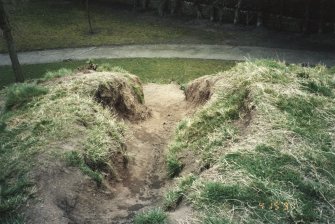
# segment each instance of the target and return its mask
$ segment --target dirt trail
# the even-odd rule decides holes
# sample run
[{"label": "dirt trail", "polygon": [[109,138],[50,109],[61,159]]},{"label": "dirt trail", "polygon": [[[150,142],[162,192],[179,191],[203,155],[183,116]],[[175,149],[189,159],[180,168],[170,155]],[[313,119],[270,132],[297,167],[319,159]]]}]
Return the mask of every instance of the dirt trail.
[{"label": "dirt trail", "polygon": [[159,203],[163,193],[164,186],[167,181],[165,165],[165,155],[168,142],[171,138],[176,125],[190,110],[185,100],[184,93],[177,84],[160,85],[156,84],[149,84],[144,86],[145,104],[151,111],[152,116],[143,121],[135,123],[125,121],[128,127],[126,144],[129,157],[127,169],[120,169],[119,180],[105,183],[103,187],[97,187],[95,182],[77,169],[53,162],[40,168],[41,175],[37,177],[38,183],[44,183],[37,186],[41,193],[36,202],[26,206],[27,224],[37,224],[47,223],[54,224],[79,224],[83,223],[88,224],[132,223],[133,218],[137,211],[155,206]]},{"label": "dirt trail", "polygon": [[162,193],[161,189],[164,187],[164,183],[166,179],[166,173],[164,161],[165,157],[165,152],[168,142],[172,135],[176,124],[187,114],[188,108],[183,91],[181,91],[178,85],[172,84],[167,85],[149,84],[144,86],[145,103],[152,112],[152,117],[139,123],[129,123],[130,138],[126,141],[127,149],[129,154],[130,160],[128,167],[128,173],[124,176],[122,180],[114,189],[117,193],[117,197],[113,201],[119,204],[117,210],[113,211],[116,215],[114,221],[116,223],[129,223],[135,212],[145,207],[155,205],[161,199]]}]

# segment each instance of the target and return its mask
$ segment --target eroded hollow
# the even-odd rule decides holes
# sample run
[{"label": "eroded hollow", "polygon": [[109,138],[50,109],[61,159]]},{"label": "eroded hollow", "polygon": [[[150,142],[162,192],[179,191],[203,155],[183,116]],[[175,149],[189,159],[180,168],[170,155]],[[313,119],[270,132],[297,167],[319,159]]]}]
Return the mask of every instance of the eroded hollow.
[{"label": "eroded hollow", "polygon": [[95,94],[95,99],[105,107],[107,107],[121,118],[132,121],[136,121],[143,120],[150,116],[150,111],[144,104],[144,98],[143,89],[142,85],[140,81],[137,77],[131,77],[127,79],[117,78],[114,82],[110,82],[104,83],[99,85]]},{"label": "eroded hollow", "polygon": [[214,87],[215,83],[219,80],[219,77],[211,76],[204,76],[193,81],[188,85],[185,91],[185,94],[186,100],[195,106],[198,106],[204,104],[210,99],[214,92]]}]

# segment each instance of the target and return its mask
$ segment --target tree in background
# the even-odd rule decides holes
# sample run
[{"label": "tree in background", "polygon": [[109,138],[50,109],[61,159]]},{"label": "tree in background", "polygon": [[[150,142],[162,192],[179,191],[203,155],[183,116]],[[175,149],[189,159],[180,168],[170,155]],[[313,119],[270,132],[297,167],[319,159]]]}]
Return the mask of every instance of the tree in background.
[{"label": "tree in background", "polygon": [[166,11],[167,11],[168,7],[168,5],[169,1],[167,0],[161,0],[159,3],[158,12],[160,16],[164,16]]},{"label": "tree in background", "polygon": [[304,17],[302,31],[303,33],[307,33],[308,31],[309,26],[310,14],[311,4],[311,0],[306,0],[304,13]]},{"label": "tree in background", "polygon": [[[199,18],[209,19],[212,21],[227,22],[231,22],[235,24],[240,24],[262,26],[274,28],[278,30],[282,30],[309,33],[316,33],[314,32],[324,33],[335,32],[335,13],[333,13],[335,6],[335,0],[154,0],[152,6],[158,8],[159,15],[167,15],[169,8],[171,14],[180,15],[180,14],[193,15]],[[141,0],[132,0],[136,2]]]},{"label": "tree in background", "polygon": [[95,33],[93,31],[91,19],[90,10],[89,4],[89,0],[86,0],[85,3],[86,10],[87,16],[89,27],[89,33],[91,34]]},{"label": "tree in background", "polygon": [[234,24],[237,24],[239,22],[240,16],[239,18],[242,2],[242,0],[238,0],[236,5],[235,8],[234,20]]},{"label": "tree in background", "polygon": [[8,17],[6,12],[5,7],[3,0],[0,0],[0,28],[1,28],[3,32],[3,36],[6,41],[8,49],[8,50],[12,64],[13,72],[14,70],[15,80],[17,82],[22,82],[24,81],[24,77],[22,71],[18,58],[15,45],[11,31],[11,27],[9,23]]}]

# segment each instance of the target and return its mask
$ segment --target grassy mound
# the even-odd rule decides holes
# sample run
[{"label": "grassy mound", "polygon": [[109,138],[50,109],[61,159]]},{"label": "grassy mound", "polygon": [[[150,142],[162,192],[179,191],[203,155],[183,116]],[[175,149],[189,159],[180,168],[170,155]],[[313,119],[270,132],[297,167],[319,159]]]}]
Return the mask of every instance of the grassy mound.
[{"label": "grassy mound", "polygon": [[[118,171],[127,161],[123,140],[124,127],[121,122],[116,120],[116,116],[108,107],[104,107],[96,98],[97,90],[103,86],[110,88],[129,85],[128,96],[132,90],[135,99],[140,90],[138,78],[129,74],[118,72],[105,73],[79,74],[61,78],[53,79],[54,75],[50,74],[41,84],[31,83],[16,84],[5,89],[2,94],[5,96],[4,109],[0,115],[0,199],[0,220],[11,222],[10,220],[20,220],[14,217],[17,210],[35,190],[32,184],[34,175],[33,170],[39,169],[45,165],[56,160],[69,165],[77,167],[100,184],[103,178],[102,172],[106,178],[117,178]],[[59,77],[58,72],[55,77]]]},{"label": "grassy mound", "polygon": [[285,64],[271,61],[242,62],[229,71],[212,76],[216,81],[212,98],[204,107],[192,117],[181,122],[176,131],[175,137],[169,148],[167,163],[170,176],[182,175],[179,186],[167,193],[165,207],[175,207],[176,201],[183,197],[199,213],[198,220],[203,223],[335,223],[335,128],[335,84],[334,73],[324,67],[306,68],[295,65],[286,66]]}]

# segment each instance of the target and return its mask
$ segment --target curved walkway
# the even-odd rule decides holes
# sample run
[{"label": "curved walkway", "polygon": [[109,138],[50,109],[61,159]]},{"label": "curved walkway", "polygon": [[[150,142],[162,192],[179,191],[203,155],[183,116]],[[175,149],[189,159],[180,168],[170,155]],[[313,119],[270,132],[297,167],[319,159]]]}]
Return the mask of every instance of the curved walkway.
[{"label": "curved walkway", "polygon": [[[260,47],[244,46],[212,45],[185,45],[164,44],[160,45],[136,45],[114,46],[89,47],[85,48],[74,48],[64,49],[46,50],[26,52],[19,53],[19,59],[22,64],[34,64],[56,62],[67,60],[79,60],[105,58],[185,58],[210,59],[231,60],[262,59],[260,58],[275,59],[285,61],[289,63],[304,63],[313,65],[320,63],[329,66],[335,66],[335,52],[310,51]],[[7,54],[0,54],[0,66],[6,65],[10,65],[10,60]]]}]

